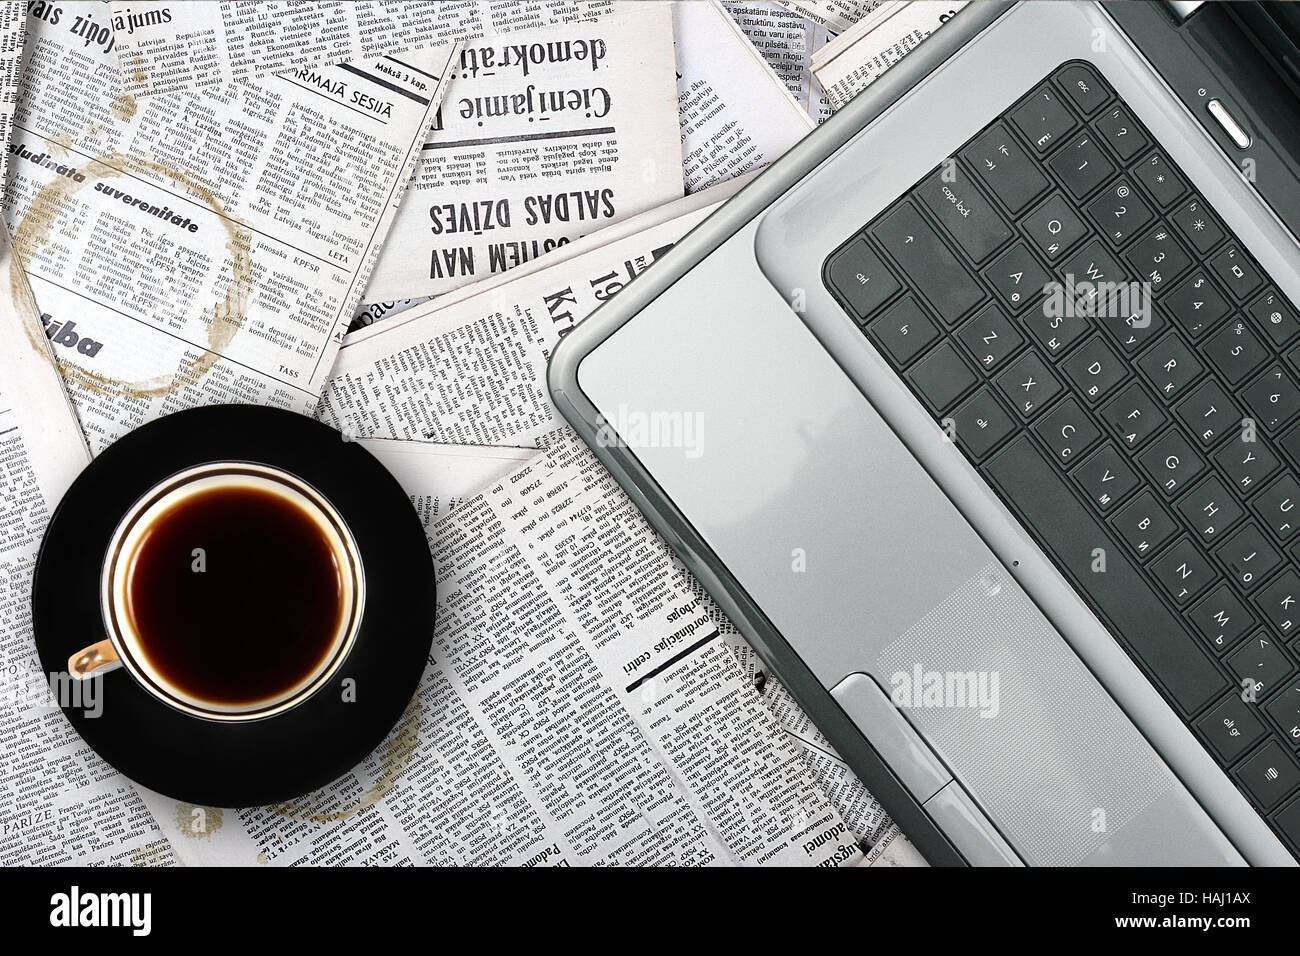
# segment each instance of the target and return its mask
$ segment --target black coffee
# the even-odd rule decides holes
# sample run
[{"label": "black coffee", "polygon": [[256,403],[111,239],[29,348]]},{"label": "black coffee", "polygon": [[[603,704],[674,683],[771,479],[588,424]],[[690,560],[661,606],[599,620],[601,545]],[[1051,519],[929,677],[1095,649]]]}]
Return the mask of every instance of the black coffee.
[{"label": "black coffee", "polygon": [[244,485],[227,485],[200,491],[181,500],[153,520],[135,549],[126,580],[127,613],[143,654],[162,677],[189,696],[221,706],[248,706],[287,692],[317,668],[333,648],[345,608],[344,568],[340,567],[329,540],[317,520],[292,501],[270,491]]}]

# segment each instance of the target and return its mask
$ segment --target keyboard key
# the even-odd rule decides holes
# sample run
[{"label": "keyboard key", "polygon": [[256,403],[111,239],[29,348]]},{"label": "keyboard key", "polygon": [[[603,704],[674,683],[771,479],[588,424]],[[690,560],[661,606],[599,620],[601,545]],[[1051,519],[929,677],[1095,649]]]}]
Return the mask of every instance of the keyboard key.
[{"label": "keyboard key", "polygon": [[998,367],[1008,357],[1019,350],[1025,340],[998,305],[990,302],[976,313],[975,317],[965,324],[957,335],[959,339],[981,367],[987,371]]},{"label": "keyboard key", "polygon": [[1282,685],[1293,669],[1290,659],[1267,632],[1261,631],[1228,656],[1225,661],[1240,683],[1251,679],[1256,697],[1261,700]]},{"label": "keyboard key", "polygon": [[[1053,357],[1064,354],[1066,350],[1088,332],[1093,324],[1091,319],[1077,314],[1068,314],[1063,311],[1044,307],[1032,309],[1019,318],[1022,325],[1046,352]],[[1045,306],[1053,302],[1053,297],[1049,296],[1044,302]]]},{"label": "keyboard key", "polygon": [[1224,239],[1226,234],[1216,219],[1204,206],[1199,196],[1194,195],[1182,201],[1170,217],[1177,231],[1199,255],[1204,256]]},{"label": "keyboard key", "polygon": [[1278,348],[1286,345],[1300,330],[1300,322],[1294,309],[1286,299],[1274,290],[1270,288],[1249,306],[1248,312],[1256,329],[1262,330],[1267,338]]},{"label": "keyboard key", "polygon": [[957,444],[969,455],[978,460],[983,458],[1017,428],[1016,423],[997,400],[989,388],[981,388],[951,415]]},{"label": "keyboard key", "polygon": [[1045,85],[1037,90],[1021,105],[1012,111],[1010,117],[1013,123],[1040,154],[1046,152],[1067,135],[1077,124],[1071,112],[1062,104],[1053,90]]},{"label": "keyboard key", "polygon": [[1240,321],[1233,321],[1208,339],[1201,348],[1206,359],[1225,379],[1230,385],[1236,386],[1270,357],[1271,353],[1264,347],[1256,336]]},{"label": "keyboard key", "polygon": [[1035,301],[1044,294],[1044,286],[1051,278],[1050,274],[1043,268],[1029,251],[1024,242],[1017,242],[997,258],[984,272],[986,276],[1004,302],[1017,312],[1031,302]]},{"label": "keyboard key", "polygon": [[977,383],[978,379],[962,359],[952,344],[944,341],[906,373],[906,378],[921,394],[925,401],[935,413],[941,413],[952,406],[960,397]]},{"label": "keyboard key", "polygon": [[1260,482],[1280,466],[1277,457],[1261,443],[1236,440],[1227,445],[1214,455],[1215,461],[1242,494],[1250,494]]},{"label": "keyboard key", "polygon": [[1132,188],[1129,182],[1122,180],[1110,186],[1088,206],[1088,213],[1099,229],[1116,245],[1121,245],[1154,219],[1154,214],[1150,208]]},{"label": "keyboard key", "polygon": [[1097,131],[1103,140],[1123,162],[1128,163],[1146,148],[1150,143],[1126,107],[1117,105],[1107,110],[1095,123]]},{"label": "keyboard key", "polygon": [[880,259],[864,240],[856,239],[832,258],[826,274],[834,289],[848,305],[854,317],[860,320],[868,317],[902,288]]},{"label": "keyboard key", "polygon": [[1197,630],[1215,653],[1221,654],[1236,645],[1255,625],[1255,619],[1227,585],[1221,584],[1215,588],[1187,614]]},{"label": "keyboard key", "polygon": [[1144,310],[1131,310],[1126,314],[1104,315],[1100,317],[1100,324],[1126,355],[1133,355],[1141,351],[1164,332],[1168,323],[1160,311],[1148,308]]},{"label": "keyboard key", "polygon": [[968,174],[954,164],[950,173],[948,167],[935,171],[919,188],[918,195],[962,250],[975,262],[982,261],[1011,239],[1012,231],[993,207],[975,188]]},{"label": "keyboard key", "polygon": [[1240,695],[1235,693],[1227,697],[1198,721],[1196,726],[1224,764],[1231,764],[1267,734],[1267,727],[1259,717],[1254,707],[1242,701]]},{"label": "keyboard key", "polygon": [[1249,412],[1268,432],[1274,432],[1289,421],[1300,409],[1300,391],[1288,373],[1278,364],[1267,369],[1240,394]]},{"label": "keyboard key", "polygon": [[1054,193],[1020,222],[1022,230],[1040,254],[1051,260],[1057,259],[1089,231],[1074,210],[1074,206],[1059,193]]},{"label": "keyboard key", "polygon": [[1181,176],[1172,169],[1166,157],[1161,152],[1154,152],[1133,169],[1133,173],[1160,208],[1167,208],[1179,199],[1186,191],[1186,185]]},{"label": "keyboard key", "polygon": [[1173,545],[1149,566],[1157,582],[1177,605],[1185,606],[1210,585],[1216,576],[1213,568],[1196,545],[1189,539],[1184,538]]},{"label": "keyboard key", "polygon": [[1093,336],[1076,349],[1059,366],[1087,402],[1094,404],[1109,396],[1114,389],[1131,375],[1132,369],[1098,336]]},{"label": "keyboard key", "polygon": [[1108,520],[1111,525],[1139,559],[1143,560],[1155,553],[1162,545],[1176,534],[1179,528],[1149,490],[1143,490]]},{"label": "keyboard key", "polygon": [[1256,594],[1254,600],[1266,619],[1272,626],[1275,632],[1285,639],[1295,633],[1297,616],[1300,611],[1296,604],[1300,599],[1300,578],[1294,570],[1286,569]]},{"label": "keyboard key", "polygon": [[[1265,705],[1265,710],[1282,731],[1283,736],[1293,748],[1300,749],[1300,682],[1292,680],[1285,690],[1280,693]],[[1295,835],[1300,838],[1300,831]]]},{"label": "keyboard key", "polygon": [[1160,396],[1167,402],[1182,395],[1194,381],[1198,380],[1204,371],[1204,367],[1178,336],[1169,334],[1156,343],[1138,362],[1139,367]]},{"label": "keyboard key", "polygon": [[1127,282],[1127,272],[1115,257],[1099,240],[1093,239],[1072,255],[1060,267],[1060,273],[1070,284],[1079,285],[1084,283],[1111,282]]},{"label": "keyboard key", "polygon": [[1254,523],[1248,523],[1233,534],[1215,552],[1219,560],[1226,566],[1236,583],[1246,590],[1252,590],[1282,563],[1282,557]]},{"label": "keyboard key", "polygon": [[1138,448],[1168,420],[1158,403],[1149,395],[1140,382],[1133,382],[1102,410],[1102,417],[1123,446],[1130,450]]},{"label": "keyboard key", "polygon": [[1293,464],[1300,462],[1300,425],[1296,425],[1279,437],[1277,442],[1282,451],[1290,458]]},{"label": "keyboard key", "polygon": [[1232,311],[1227,298],[1219,291],[1203,270],[1198,270],[1161,299],[1161,305],[1171,316],[1176,324],[1193,338],[1199,337],[1219,324]]},{"label": "keyboard key", "polygon": [[939,337],[939,329],[911,294],[903,298],[867,328],[873,342],[880,347],[898,368],[904,367]]},{"label": "keyboard key", "polygon": [[1232,774],[1257,804],[1266,811],[1277,805],[1300,784],[1300,767],[1275,739],[1269,739]]},{"label": "keyboard key", "polygon": [[1175,408],[1176,415],[1193,434],[1204,448],[1211,447],[1228,434],[1240,432],[1242,415],[1235,403],[1214,380],[1209,380],[1197,387],[1191,395]]},{"label": "keyboard key", "polygon": [[975,280],[910,203],[905,202],[872,229],[872,233],[908,276],[914,287],[929,303],[941,319],[951,326],[985,296]]},{"label": "keyboard key", "polygon": [[1086,116],[1100,109],[1109,98],[1109,89],[1099,78],[1092,67],[1079,63],[1074,63],[1059,71],[1054,78],[1058,86],[1081,113]]},{"label": "keyboard key", "polygon": [[1028,436],[1019,436],[989,462],[986,471],[1030,528],[1037,529],[1065,575],[1072,578],[1111,624],[1112,631],[1167,691],[1174,706],[1185,714],[1195,713],[1229,689],[1225,678],[1180,619],[1171,613],[1153,592],[1149,583],[1121,549],[1107,548],[1107,573],[1092,574],[1093,549],[1109,540],[1100,522],[1073,496]]},{"label": "keyboard key", "polygon": [[1036,163],[1000,121],[994,124],[969,147],[961,152],[961,157],[977,177],[989,188],[1012,215],[1017,215],[1029,206],[1034,199],[1049,187],[1049,181]]},{"label": "keyboard key", "polygon": [[1251,505],[1263,523],[1279,540],[1286,541],[1293,535],[1300,526],[1297,522],[1299,515],[1295,509],[1300,503],[1300,485],[1292,475],[1284,473],[1252,501]]},{"label": "keyboard key", "polygon": [[1102,513],[1108,511],[1140,484],[1140,480],[1124,456],[1112,446],[1108,444],[1092,454],[1073,471],[1073,477],[1085,494]]},{"label": "keyboard key", "polygon": [[1052,451],[1058,463],[1067,467],[1100,438],[1101,434],[1091,418],[1082,411],[1076,399],[1069,397],[1060,403],[1032,428]]},{"label": "keyboard key", "polygon": [[1032,418],[1056,395],[1062,391],[1062,386],[1035,352],[1028,352],[999,376],[996,380],[997,386],[1025,420]]},{"label": "keyboard key", "polygon": [[1139,456],[1139,462],[1147,473],[1168,498],[1180,491],[1205,469],[1205,463],[1177,429],[1168,429],[1144,452]]},{"label": "keyboard key", "polygon": [[1124,256],[1142,281],[1149,283],[1152,292],[1157,293],[1172,285],[1174,280],[1191,265],[1191,259],[1164,225],[1159,223],[1140,238]]},{"label": "keyboard key", "polygon": [[1278,829],[1291,843],[1294,850],[1300,853],[1300,798],[1293,801],[1272,817]]},{"label": "keyboard key", "polygon": [[1210,260],[1211,268],[1227,289],[1240,301],[1246,298],[1262,285],[1263,280],[1258,270],[1237,245],[1231,244]]},{"label": "keyboard key", "polygon": [[1054,156],[1049,165],[1066,188],[1075,198],[1081,200],[1091,194],[1115,173],[1114,167],[1089,131],[1075,137],[1070,143]]},{"label": "keyboard key", "polygon": [[1210,476],[1178,502],[1177,509],[1199,536],[1201,541],[1208,545],[1216,541],[1243,517],[1244,511],[1218,477]]}]

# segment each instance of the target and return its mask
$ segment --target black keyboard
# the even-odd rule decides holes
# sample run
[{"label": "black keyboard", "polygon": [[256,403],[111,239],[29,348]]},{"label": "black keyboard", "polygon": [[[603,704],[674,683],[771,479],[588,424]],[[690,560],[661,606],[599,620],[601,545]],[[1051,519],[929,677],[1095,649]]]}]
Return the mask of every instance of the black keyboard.
[{"label": "black keyboard", "polygon": [[1063,65],[826,259],[825,284],[971,462],[1284,842],[1300,856],[1300,533],[1300,320],[1295,309],[1091,64],[1074,60]]}]

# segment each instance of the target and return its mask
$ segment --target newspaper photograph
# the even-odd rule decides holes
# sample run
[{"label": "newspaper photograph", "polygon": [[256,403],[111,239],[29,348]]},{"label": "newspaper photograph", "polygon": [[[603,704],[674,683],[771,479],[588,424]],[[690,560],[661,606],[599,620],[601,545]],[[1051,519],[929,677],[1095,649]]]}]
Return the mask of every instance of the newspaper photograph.
[{"label": "newspaper photograph", "polygon": [[421,150],[421,160],[389,239],[390,254],[379,259],[366,292],[374,300],[393,300],[438,294],[526,262],[576,237],[682,196],[681,156],[678,148],[672,17],[666,5],[627,4],[595,21],[547,27],[469,43],[461,49],[438,121]]},{"label": "newspaper photograph", "polygon": [[955,15],[965,4],[965,0],[888,0],[876,7],[847,31],[819,50],[813,57],[812,71],[826,93],[833,109],[838,109],[871,83]]},{"label": "newspaper photograph", "polygon": [[313,409],[437,108],[454,49],[444,46],[421,48],[402,58],[388,57],[273,76],[258,85],[240,82],[197,94],[179,93],[139,101],[121,90],[115,53],[87,43],[69,26],[102,10],[102,4],[64,2],[57,18],[30,17],[20,98],[15,115],[4,214],[93,451],[168,410],[218,402],[259,402],[308,413]]}]

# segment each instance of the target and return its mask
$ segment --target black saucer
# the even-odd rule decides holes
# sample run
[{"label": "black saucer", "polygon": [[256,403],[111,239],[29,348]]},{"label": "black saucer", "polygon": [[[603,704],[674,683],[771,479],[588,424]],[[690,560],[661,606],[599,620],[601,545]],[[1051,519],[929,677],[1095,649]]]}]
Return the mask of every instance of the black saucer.
[{"label": "black saucer", "polygon": [[[175,709],[148,694],[124,668],[98,676],[102,714],[93,718],[80,708],[63,706],[64,714],[89,745],[119,771],[144,786],[181,801],[216,807],[252,806],[288,800],[325,785],[356,765],[388,735],[416,690],[431,649],[435,615],[435,575],[425,533],[404,490],[372,455],[328,426],[292,412],[249,405],[219,405],[182,411],[140,427],[105,450],[77,478],[56,510],[44,537],[36,568],[32,600],[35,639],[44,672],[66,674],[69,655],[106,637],[99,596],[101,566],[111,535],[124,512],[152,485],[188,467],[212,461],[245,461],[279,467],[302,478],[330,500],[354,535],[366,577],[366,597],[359,632],[339,671],[305,701],[277,715],[243,723],[207,720]],[[341,681],[355,680],[355,701],[345,702]]]}]

